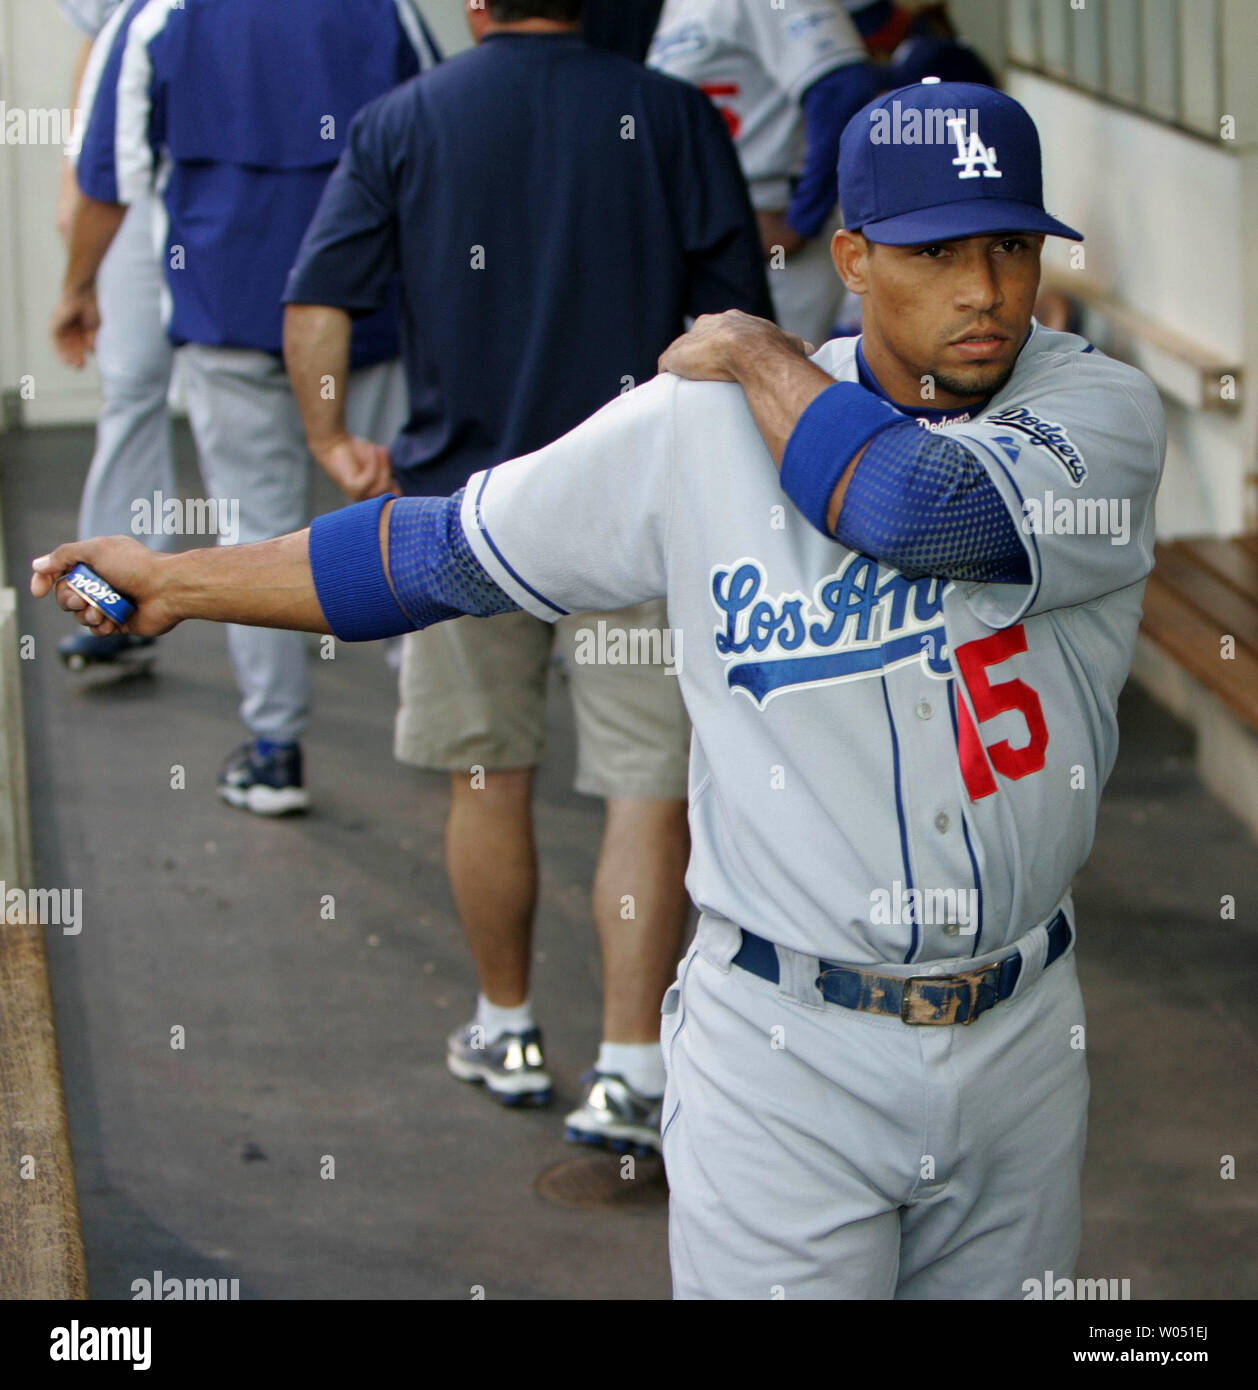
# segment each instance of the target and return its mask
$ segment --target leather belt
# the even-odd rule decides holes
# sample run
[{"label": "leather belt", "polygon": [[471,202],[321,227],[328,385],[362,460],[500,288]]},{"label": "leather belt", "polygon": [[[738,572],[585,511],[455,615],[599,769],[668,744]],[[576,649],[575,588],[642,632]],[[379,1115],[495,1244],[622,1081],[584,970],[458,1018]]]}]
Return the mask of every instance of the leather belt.
[{"label": "leather belt", "polygon": [[[1023,957],[1015,947],[1005,958],[977,970],[948,975],[894,976],[818,960],[817,986],[826,1000],[840,1007],[898,1017],[905,1023],[915,1025],[967,1025],[1012,994],[1022,971]],[[777,950],[770,941],[741,929],[741,945],[731,963],[776,985],[780,976]],[[1045,969],[1063,955],[1071,941],[1071,929],[1064,913],[1059,910],[1048,925]]]}]

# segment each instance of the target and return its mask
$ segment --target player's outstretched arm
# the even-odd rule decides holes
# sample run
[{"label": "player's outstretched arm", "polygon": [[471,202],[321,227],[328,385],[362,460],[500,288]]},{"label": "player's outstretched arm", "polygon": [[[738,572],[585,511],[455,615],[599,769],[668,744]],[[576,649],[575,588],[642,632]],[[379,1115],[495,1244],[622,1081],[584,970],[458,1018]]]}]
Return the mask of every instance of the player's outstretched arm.
[{"label": "player's outstretched arm", "polygon": [[[460,520],[463,490],[448,498],[378,498],[319,517],[309,529],[262,543],[162,555],[125,536],[69,543],[33,561],[32,593],[40,598],[55,590],[59,605],[102,636],[121,630],[136,635],[159,636],[188,618],[332,634],[347,640],[374,640],[416,630],[458,616],[486,616],[518,610],[518,605],[490,576],[470,548]],[[81,563],[136,608],[121,628],[64,580]]]},{"label": "player's outstretched arm", "polygon": [[308,530],[267,541],[241,546],[200,549],[178,554],[155,553],[131,537],[99,538],[65,544],[32,562],[31,592],[38,598],[54,591],[61,607],[103,637],[119,630],[116,624],[62,581],[77,564],[86,564],[135,606],[135,611],[122,630],[142,636],[159,636],[189,618],[326,633],[330,631],[318,600],[308,555]]}]

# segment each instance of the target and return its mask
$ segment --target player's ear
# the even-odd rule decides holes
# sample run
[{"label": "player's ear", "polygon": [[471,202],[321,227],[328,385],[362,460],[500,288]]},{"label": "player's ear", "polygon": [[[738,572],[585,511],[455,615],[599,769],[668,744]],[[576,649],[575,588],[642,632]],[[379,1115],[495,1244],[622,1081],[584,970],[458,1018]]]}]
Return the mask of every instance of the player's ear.
[{"label": "player's ear", "polygon": [[864,295],[868,289],[868,259],[872,248],[861,233],[839,228],[833,236],[830,249],[833,263],[837,272],[847,289],[858,295]]}]

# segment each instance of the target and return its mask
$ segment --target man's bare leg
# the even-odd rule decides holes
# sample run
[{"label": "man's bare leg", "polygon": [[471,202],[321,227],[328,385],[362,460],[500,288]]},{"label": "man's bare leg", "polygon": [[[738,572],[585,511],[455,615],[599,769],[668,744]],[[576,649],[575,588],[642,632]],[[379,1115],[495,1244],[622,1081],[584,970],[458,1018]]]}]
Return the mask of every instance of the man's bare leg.
[{"label": "man's bare leg", "polygon": [[687,906],[683,879],[690,849],[685,802],[678,800],[609,799],[603,842],[594,884],[593,909],[603,957],[604,1029],[595,1069],[579,1106],[566,1117],[565,1133],[568,1140],[639,1153],[658,1152],[665,1074],[659,1039],[661,1002],[674,975],[686,922]]},{"label": "man's bare leg", "polygon": [[538,876],[531,812],[532,769],[483,773],[483,784],[474,784],[463,772],[452,777],[452,800],[447,826],[447,866],[456,908],[474,958],[480,986],[475,1019],[450,1037],[447,1049],[447,1068],[461,1080],[483,1083],[494,1098],[510,1106],[547,1104],[552,1094],[552,1079],[547,1071],[529,997],[533,917],[536,905]]},{"label": "man's bare leg", "polygon": [[593,913],[602,951],[604,991],[603,1041],[615,1044],[658,1044],[661,1001],[674,977],[689,908],[683,882],[690,852],[686,802],[681,800],[608,799],[604,835],[593,887]]},{"label": "man's bare leg", "polygon": [[452,797],[446,836],[447,866],[455,905],[476,965],[481,992],[492,1004],[502,1008],[521,1007],[529,997],[533,921],[538,889],[538,872],[531,811],[533,768],[484,772],[484,786],[474,786],[465,772],[451,776]]}]

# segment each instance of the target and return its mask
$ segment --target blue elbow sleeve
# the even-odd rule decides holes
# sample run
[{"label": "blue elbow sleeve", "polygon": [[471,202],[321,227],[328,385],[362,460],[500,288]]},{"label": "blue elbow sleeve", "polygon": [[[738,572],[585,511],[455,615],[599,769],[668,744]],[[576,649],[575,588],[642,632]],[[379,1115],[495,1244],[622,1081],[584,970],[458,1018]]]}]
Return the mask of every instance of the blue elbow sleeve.
[{"label": "blue elbow sleeve", "polygon": [[837,383],[823,391],[806,409],[789,438],[783,457],[780,480],[783,489],[810,523],[831,539],[827,518],[831,496],[854,455],[881,431],[906,422],[903,416],[873,393],[855,383]]},{"label": "blue elbow sleeve", "polygon": [[389,522],[389,570],[394,592],[414,628],[420,629],[457,616],[486,617],[519,610],[519,606],[490,576],[471,549],[461,523],[463,488],[448,498],[403,498],[394,504]]},{"label": "blue elbow sleeve", "polygon": [[379,544],[379,519],[382,508],[391,500],[388,496],[349,506],[315,519],[310,529],[308,553],[317,596],[330,630],[343,641],[365,641],[398,635],[412,629],[412,623],[394,598],[384,567]]},{"label": "blue elbow sleeve", "polygon": [[1016,524],[996,486],[976,456],[959,440],[928,431],[908,420],[874,438],[857,465],[846,491],[835,534],[840,542],[897,569],[908,577],[928,576],[981,582],[1030,583],[1030,564]]},{"label": "blue elbow sleeve", "polygon": [[[495,583],[471,551],[460,521],[463,489],[448,498],[377,498],[318,518],[310,529],[309,556],[318,598],[329,626],[337,637],[347,641],[365,641],[394,636],[463,615],[486,616],[518,610],[518,605]],[[390,500],[394,501],[389,518],[389,567],[386,573],[379,546],[379,513]]]}]

